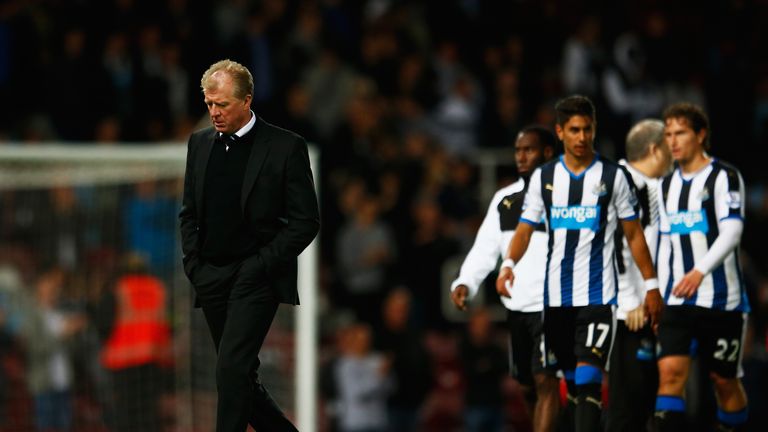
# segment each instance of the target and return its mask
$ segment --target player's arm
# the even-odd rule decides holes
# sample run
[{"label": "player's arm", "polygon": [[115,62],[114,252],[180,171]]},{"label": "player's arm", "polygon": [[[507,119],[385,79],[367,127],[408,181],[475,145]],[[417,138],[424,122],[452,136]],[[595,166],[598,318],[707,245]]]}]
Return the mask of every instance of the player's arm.
[{"label": "player's arm", "polygon": [[[648,196],[648,215],[649,221],[643,230],[646,244],[650,254],[655,269],[655,263],[657,251],[659,244],[659,211],[658,196],[655,192],[658,183],[646,184]],[[626,318],[625,323],[631,331],[639,331],[645,326],[646,320],[644,301],[635,308],[629,311]],[[631,286],[629,288],[634,290],[638,299],[644,299],[646,290],[644,286]]]},{"label": "player's arm", "polygon": [[452,283],[450,297],[455,306],[460,310],[465,310],[467,301],[475,296],[482,282],[495,267],[498,261],[502,232],[500,228],[498,206],[499,202],[503,197],[502,193],[498,192],[490,204],[485,217],[479,229],[472,247],[463,262],[457,279]]},{"label": "player's arm", "polygon": [[511,297],[507,287],[511,287],[514,281],[514,274],[513,272],[514,266],[523,256],[528,247],[532,235],[534,231],[534,225],[527,221],[521,220],[517,227],[514,235],[510,243],[504,260],[502,263],[496,283],[496,289],[498,294],[505,297]]},{"label": "player's arm", "polygon": [[621,220],[622,225],[628,245],[634,260],[645,282],[646,293],[645,297],[644,306],[645,312],[650,319],[652,326],[657,325],[663,304],[653,263],[640,222],[637,219]]},{"label": "player's arm", "polygon": [[741,236],[743,231],[743,221],[736,219],[728,219],[718,223],[719,235],[708,251],[700,261],[696,263],[693,269],[687,273],[673,289],[674,296],[689,298],[695,294],[703,279],[707,275],[715,268],[721,264],[728,255],[739,245]]}]

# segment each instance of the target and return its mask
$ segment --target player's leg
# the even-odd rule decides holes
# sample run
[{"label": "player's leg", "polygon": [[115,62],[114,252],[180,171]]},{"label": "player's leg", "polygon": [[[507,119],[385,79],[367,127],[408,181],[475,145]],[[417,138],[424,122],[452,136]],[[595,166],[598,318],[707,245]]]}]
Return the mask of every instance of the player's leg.
[{"label": "player's leg", "polygon": [[723,432],[735,432],[742,431],[748,416],[748,404],[745,391],[739,378],[725,378],[713,373],[711,377],[713,381],[718,402],[718,411],[717,416],[718,422],[718,426],[717,430]]},{"label": "player's leg", "polygon": [[525,318],[527,314],[519,311],[508,311],[507,320],[507,326],[509,338],[509,365],[510,375],[521,385],[527,405],[529,416],[533,419],[535,405],[537,396],[535,392],[532,370],[530,359],[533,353],[538,352],[539,348],[534,345],[534,341],[527,330]]},{"label": "player's leg", "polygon": [[692,337],[692,326],[696,325],[695,316],[691,315],[692,308],[688,306],[668,306],[663,310],[659,325],[658,336],[658,351],[659,385],[654,416],[656,425],[659,432],[671,431],[678,432],[686,430],[686,409],[684,397],[684,391],[691,364],[690,350]]},{"label": "player's leg", "polygon": [[609,366],[607,427],[607,431],[647,431],[647,424],[653,415],[658,384],[658,370],[654,353],[655,347],[655,338],[649,325],[636,332],[630,331],[622,320],[618,320],[616,328],[616,334],[612,348]]},{"label": "player's leg", "polygon": [[552,374],[559,370],[564,374],[567,387],[567,401],[565,407],[561,411],[557,421],[557,430],[561,432],[569,432],[574,430],[574,421],[577,397],[574,381],[574,373],[576,365],[576,358],[574,354],[573,347],[575,336],[575,315],[574,308],[566,307],[545,307],[543,315],[543,337],[544,345],[543,352],[548,354],[545,358],[545,369]]},{"label": "player's leg", "polygon": [[599,431],[602,412],[602,389],[603,373],[610,351],[613,338],[614,318],[612,306],[606,305],[599,306],[588,306],[577,308],[576,319],[576,336],[573,350],[577,358],[577,365],[574,378],[577,391],[577,400],[575,421],[576,431]]},{"label": "player's leg", "polygon": [[710,377],[713,382],[718,405],[718,410],[717,414],[718,426],[717,430],[722,432],[741,431],[746,423],[748,412],[748,403],[745,392],[740,379],[742,373],[741,364],[746,316],[740,312],[706,310],[702,312],[707,316],[707,334],[712,336],[708,338],[703,338],[702,355],[707,359],[710,366]]},{"label": "player's leg", "polygon": [[551,432],[555,430],[560,407],[559,380],[555,374],[548,371],[541,371],[534,375],[537,397],[536,404],[534,410],[533,425],[535,431]]},{"label": "player's leg", "polygon": [[560,382],[555,371],[545,368],[546,362],[554,360],[554,352],[546,351],[543,338],[543,322],[541,313],[526,313],[522,318],[524,322],[526,331],[531,342],[531,349],[527,360],[532,374],[535,388],[536,400],[533,411],[533,427],[535,431],[552,432],[557,424],[557,417],[560,410]]}]

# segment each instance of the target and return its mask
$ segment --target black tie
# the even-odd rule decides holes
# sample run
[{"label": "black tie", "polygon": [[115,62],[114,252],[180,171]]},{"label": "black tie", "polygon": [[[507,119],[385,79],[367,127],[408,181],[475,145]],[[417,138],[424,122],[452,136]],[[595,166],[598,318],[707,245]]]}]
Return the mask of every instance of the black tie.
[{"label": "black tie", "polygon": [[231,146],[236,142],[237,142],[238,137],[235,133],[230,135],[228,134],[220,133],[218,139],[217,137],[217,141],[221,141],[225,146],[225,151],[228,151],[230,147]]}]

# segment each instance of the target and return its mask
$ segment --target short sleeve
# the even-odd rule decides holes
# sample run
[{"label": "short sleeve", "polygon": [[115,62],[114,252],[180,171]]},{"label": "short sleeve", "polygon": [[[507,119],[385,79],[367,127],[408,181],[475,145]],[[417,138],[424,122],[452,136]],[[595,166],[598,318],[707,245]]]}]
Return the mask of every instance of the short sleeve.
[{"label": "short sleeve", "polygon": [[738,171],[734,169],[727,168],[720,173],[715,184],[715,210],[718,221],[733,218],[743,220],[745,215],[744,203],[745,189],[743,179]]},{"label": "short sleeve", "polygon": [[522,213],[520,221],[536,226],[541,222],[544,211],[544,204],[541,192],[541,169],[537,168],[531,176],[529,186],[524,200]]},{"label": "short sleeve", "polygon": [[629,178],[629,173],[623,167],[619,167],[614,184],[613,203],[617,212],[618,218],[624,220],[630,220],[638,217],[637,209],[639,204],[634,185]]}]

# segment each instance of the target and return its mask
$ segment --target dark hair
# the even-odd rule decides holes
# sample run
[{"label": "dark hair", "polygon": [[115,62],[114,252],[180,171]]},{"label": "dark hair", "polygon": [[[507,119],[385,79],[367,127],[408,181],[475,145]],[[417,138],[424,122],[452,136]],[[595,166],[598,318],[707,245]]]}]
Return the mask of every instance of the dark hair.
[{"label": "dark hair", "polygon": [[594,123],[596,120],[595,107],[590,99],[584,96],[578,95],[573,95],[559,100],[555,105],[556,123],[563,127],[567,121],[572,117],[577,115],[589,117]]},{"label": "dark hair", "polygon": [[521,135],[530,133],[536,135],[539,143],[543,148],[550,147],[556,150],[557,148],[557,140],[554,134],[551,130],[543,126],[539,125],[530,125],[523,128],[518,134]]},{"label": "dark hair", "polygon": [[669,119],[685,119],[694,132],[698,134],[702,129],[707,131],[703,144],[706,150],[710,150],[710,129],[708,116],[700,106],[686,102],[671,104],[664,111],[662,116],[665,122]]}]

